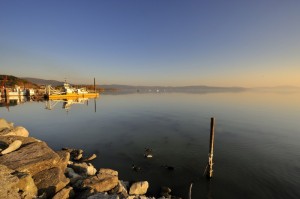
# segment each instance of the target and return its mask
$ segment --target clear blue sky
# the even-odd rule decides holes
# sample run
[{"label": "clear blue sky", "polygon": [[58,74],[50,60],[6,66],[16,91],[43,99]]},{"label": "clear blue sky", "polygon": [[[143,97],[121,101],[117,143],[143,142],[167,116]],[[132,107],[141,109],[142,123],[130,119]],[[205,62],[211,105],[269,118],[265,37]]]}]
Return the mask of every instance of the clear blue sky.
[{"label": "clear blue sky", "polygon": [[60,80],[67,78],[70,82],[79,83],[92,83],[94,76],[99,84],[160,85],[169,86],[196,85],[243,86],[262,86],[291,85],[300,86],[300,1],[296,0],[253,0],[249,1],[233,0],[212,1],[166,0],[107,0],[69,1],[65,0],[53,1],[26,1],[0,0],[0,74],[9,74],[22,77],[31,77]]}]

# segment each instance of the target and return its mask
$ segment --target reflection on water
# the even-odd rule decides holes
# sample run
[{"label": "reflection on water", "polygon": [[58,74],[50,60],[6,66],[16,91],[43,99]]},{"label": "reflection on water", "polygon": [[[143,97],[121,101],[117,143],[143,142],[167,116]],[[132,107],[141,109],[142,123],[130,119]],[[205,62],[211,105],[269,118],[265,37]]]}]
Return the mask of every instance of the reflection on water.
[{"label": "reflection on water", "polygon": [[33,101],[29,98],[31,97],[21,96],[11,96],[7,98],[1,98],[0,96],[0,107],[5,107],[9,112],[9,107],[12,106],[14,106],[22,104],[26,102],[28,102]]},{"label": "reflection on water", "polygon": [[45,109],[49,110],[53,110],[57,104],[62,103],[62,108],[66,110],[68,112],[71,108],[71,106],[76,104],[77,105],[88,105],[89,98],[74,98],[72,99],[67,99],[53,100],[49,100],[45,101]]},{"label": "reflection on water", "polygon": [[[193,181],[192,198],[299,198],[300,170],[300,136],[299,129],[300,93],[263,93],[245,92],[243,93],[214,93],[200,94],[164,93],[116,95],[102,95],[101,99],[91,100],[77,106],[73,102],[72,109],[67,115],[65,109],[55,107],[63,107],[63,102],[58,102],[51,112],[45,109],[45,102],[37,102],[25,103],[20,106],[11,106],[9,113],[4,106],[0,108],[1,117],[28,128],[32,136],[44,140],[52,147],[57,150],[64,147],[82,148],[88,154],[96,153],[98,158],[92,162],[97,168],[106,167],[118,170],[120,179],[133,181],[140,180],[148,180],[150,184],[149,193],[158,194],[160,186],[168,186],[172,188],[172,193],[187,199],[190,183]],[[210,120],[212,116],[216,118],[214,162],[214,176],[210,182],[202,175],[207,162]],[[153,159],[144,158],[144,148],[153,148]],[[138,173],[131,168],[133,164],[141,168]],[[168,170],[164,165],[173,166],[175,170]],[[98,111],[94,111],[96,104]]]}]

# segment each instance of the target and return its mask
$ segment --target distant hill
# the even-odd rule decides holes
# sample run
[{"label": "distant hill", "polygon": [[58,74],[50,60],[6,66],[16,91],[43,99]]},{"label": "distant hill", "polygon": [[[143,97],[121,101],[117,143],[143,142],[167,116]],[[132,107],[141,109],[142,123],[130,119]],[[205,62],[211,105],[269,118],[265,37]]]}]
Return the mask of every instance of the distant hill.
[{"label": "distant hill", "polygon": [[15,87],[13,86],[17,85],[21,87],[30,88],[34,88],[38,87],[37,84],[34,83],[25,79],[17,77],[10,75],[0,75],[0,86],[5,85],[7,87]]},{"label": "distant hill", "polygon": [[119,85],[114,84],[112,85],[97,85],[97,88],[102,88],[107,90],[112,89],[118,90],[120,92],[124,92],[128,93],[133,92],[139,92],[143,93],[148,92],[176,92],[195,93],[200,93],[221,92],[240,92],[248,90],[246,89],[248,88],[238,87],[221,87],[201,86],[191,86],[173,87],[167,86],[169,87],[159,86],[139,86]]},{"label": "distant hill", "polygon": [[51,85],[55,87],[56,86],[64,85],[63,84],[64,82],[53,80],[48,80],[36,78],[25,77],[21,78],[24,79],[35,84],[40,85]]}]

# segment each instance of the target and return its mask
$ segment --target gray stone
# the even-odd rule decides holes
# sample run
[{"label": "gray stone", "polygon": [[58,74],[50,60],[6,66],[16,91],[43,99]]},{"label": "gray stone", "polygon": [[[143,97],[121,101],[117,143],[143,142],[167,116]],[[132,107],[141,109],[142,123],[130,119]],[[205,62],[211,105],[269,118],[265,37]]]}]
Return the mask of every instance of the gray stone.
[{"label": "gray stone", "polygon": [[139,182],[133,183],[130,188],[129,193],[131,195],[142,195],[146,194],[147,190],[148,190],[149,184],[147,181],[141,181]]},{"label": "gray stone", "polygon": [[82,175],[90,176],[95,175],[97,171],[91,163],[87,163],[83,162],[84,163],[74,163],[71,165],[68,166],[72,168],[73,170],[74,168],[74,171]]},{"label": "gray stone", "polygon": [[91,196],[90,196],[86,199],[119,199],[119,196],[115,194],[109,195],[106,193],[99,193],[95,194]]},{"label": "gray stone", "polygon": [[65,171],[67,175],[67,177],[72,178],[79,178],[82,176],[78,174],[71,168],[67,167]]}]

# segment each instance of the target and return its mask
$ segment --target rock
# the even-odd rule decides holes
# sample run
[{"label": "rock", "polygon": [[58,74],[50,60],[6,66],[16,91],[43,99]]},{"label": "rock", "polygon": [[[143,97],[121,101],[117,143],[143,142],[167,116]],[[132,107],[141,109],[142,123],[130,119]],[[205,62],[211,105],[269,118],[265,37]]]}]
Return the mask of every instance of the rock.
[{"label": "rock", "polygon": [[83,161],[89,161],[93,160],[98,156],[96,154],[92,154],[91,156],[87,158],[83,158],[82,162]]},{"label": "rock", "polygon": [[79,188],[79,189],[81,188],[82,180],[84,177],[78,174],[71,168],[69,168],[67,167],[65,171],[66,174],[69,179],[70,177],[70,184],[75,188]]},{"label": "rock", "polygon": [[8,128],[5,128],[0,131],[0,136],[5,136],[12,130]]},{"label": "rock", "polygon": [[122,197],[120,198],[124,198],[128,197],[128,193],[127,188],[128,187],[127,182],[119,181],[117,186],[111,190],[110,189],[109,194],[118,194]]},{"label": "rock", "polygon": [[66,188],[65,188],[56,193],[54,197],[51,199],[66,199],[73,198],[75,193],[74,192],[73,188],[72,187],[68,187]]},{"label": "rock", "polygon": [[37,188],[33,181],[33,180],[30,174],[14,171],[3,165],[0,165],[0,194],[0,198],[13,199],[21,198],[24,199],[28,199],[35,198],[37,194]]},{"label": "rock", "polygon": [[70,181],[69,179],[64,176],[64,174],[60,168],[57,167],[42,171],[38,173],[33,176],[34,181],[38,189],[38,194],[41,195],[44,193],[46,193],[47,198],[52,197],[53,197],[55,193],[56,193],[65,187]]},{"label": "rock", "polygon": [[91,176],[96,174],[97,171],[91,163],[87,163],[83,162],[84,163],[74,163],[71,165],[68,166],[71,167],[76,172],[83,175],[87,175]]},{"label": "rock", "polygon": [[12,169],[24,172],[28,172],[29,174],[34,175],[39,172],[45,170],[58,166],[60,159],[58,155],[51,149],[49,148],[45,142],[34,142],[22,147],[18,150],[10,153],[4,156],[0,156],[0,160],[1,164],[3,164]]},{"label": "rock", "polygon": [[137,196],[130,196],[126,197],[126,199],[139,199],[139,197]]},{"label": "rock", "polygon": [[91,196],[90,196],[86,199],[119,199],[119,196],[115,194],[109,195],[106,193],[99,193],[95,194]]},{"label": "rock", "polygon": [[[18,177],[15,176],[10,173],[13,173],[14,171],[5,166],[0,164],[0,188],[0,198],[11,199],[17,199],[21,198],[19,194],[18,193],[19,190],[16,185],[17,185],[18,181]],[[1,118],[0,120],[1,122]]]},{"label": "rock", "polygon": [[89,187],[96,190],[98,192],[103,192],[108,191],[112,189],[118,185],[118,176],[114,174],[118,174],[116,173],[118,172],[110,169],[100,169],[100,171],[98,175],[93,177],[88,178],[84,180],[82,186],[85,187]]},{"label": "rock", "polygon": [[23,127],[19,126],[14,128],[13,128],[10,132],[5,135],[6,136],[12,135],[15,136],[27,137],[29,136],[29,132]]},{"label": "rock", "polygon": [[3,118],[0,118],[0,131],[4,130],[5,129],[12,129],[13,128],[13,124],[8,122]]},{"label": "rock", "polygon": [[112,170],[113,169],[104,168],[100,168],[99,170],[99,174],[105,174],[109,175],[118,176],[118,171]]},{"label": "rock", "polygon": [[66,169],[69,161],[70,159],[70,153],[66,151],[61,150],[63,151],[58,151],[56,152],[58,155],[60,159],[60,160],[59,164],[62,171],[65,172]]},{"label": "rock", "polygon": [[92,189],[87,189],[83,190],[79,192],[76,193],[76,199],[86,199],[90,196],[95,194],[95,191]]},{"label": "rock", "polygon": [[32,137],[25,137],[19,136],[15,136],[9,135],[11,136],[0,136],[0,142],[5,145],[9,145],[10,144],[16,140],[18,140],[22,141],[23,146],[24,145],[28,145],[26,144],[37,142],[41,142],[41,141]]},{"label": "rock", "polygon": [[168,187],[162,187],[161,190],[161,196],[168,198],[171,198],[170,192],[171,194],[171,189]]},{"label": "rock", "polygon": [[148,158],[152,158],[153,156],[152,149],[148,148],[145,148],[144,157]]},{"label": "rock", "polygon": [[37,196],[38,190],[31,175],[27,173],[21,172],[15,172],[15,176],[17,176],[19,180],[17,186],[22,192],[19,191],[20,194],[21,192],[21,197],[25,199],[29,199],[34,198]]},{"label": "rock", "polygon": [[147,181],[140,181],[142,182],[137,182],[132,184],[130,188],[129,193],[131,195],[142,195],[146,194],[147,190],[148,190],[149,184]]},{"label": "rock", "polygon": [[16,140],[7,147],[9,148],[7,148],[1,152],[2,155],[10,153],[18,149],[19,149],[22,144],[23,143],[19,140]]},{"label": "rock", "polygon": [[72,160],[76,160],[77,161],[81,159],[83,155],[82,156],[83,150],[79,149],[69,149],[71,157]]},{"label": "rock", "polygon": [[66,169],[66,173],[69,178],[80,178],[81,176],[75,172],[72,168],[67,167]]}]

